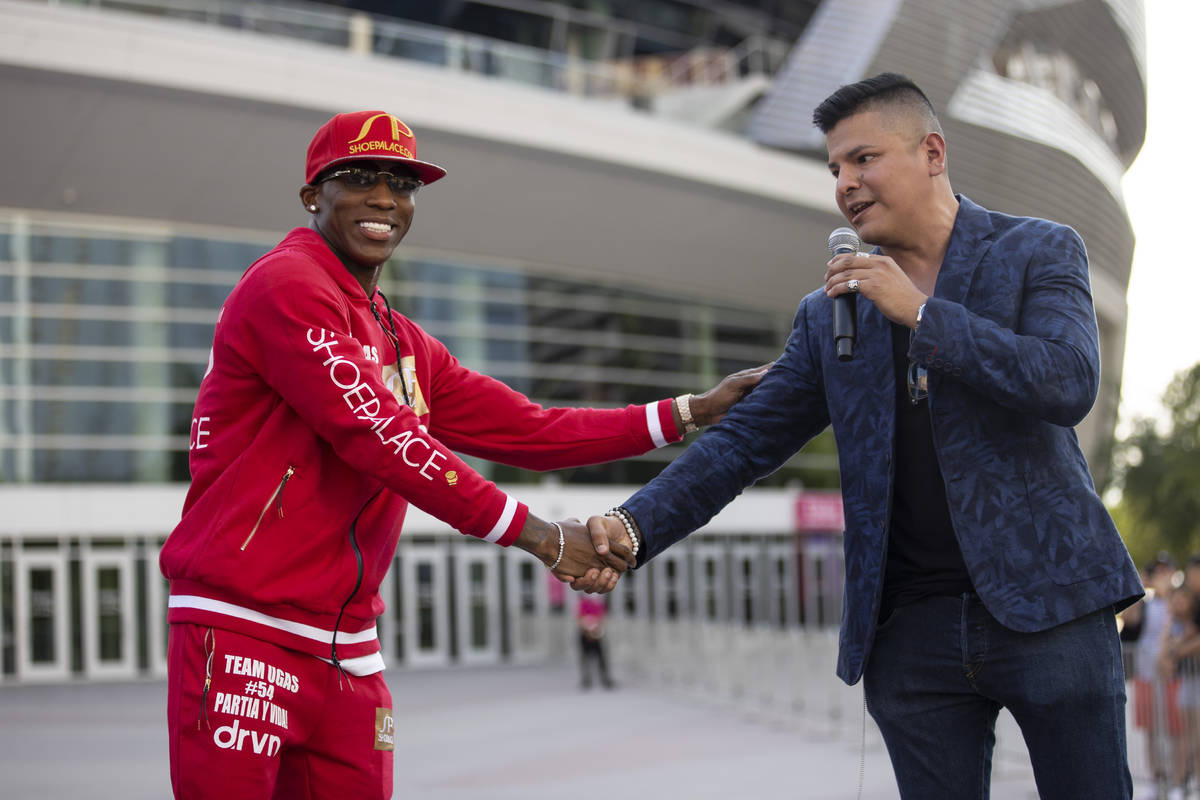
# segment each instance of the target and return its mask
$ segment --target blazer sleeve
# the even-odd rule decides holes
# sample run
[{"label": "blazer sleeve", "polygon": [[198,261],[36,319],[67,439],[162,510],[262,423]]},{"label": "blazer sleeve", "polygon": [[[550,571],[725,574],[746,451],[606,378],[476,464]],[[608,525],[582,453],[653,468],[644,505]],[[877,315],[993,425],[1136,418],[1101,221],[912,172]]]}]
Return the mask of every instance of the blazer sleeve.
[{"label": "blazer sleeve", "polygon": [[[1009,327],[970,311],[965,305],[935,296],[929,299],[909,351],[910,358],[965,384],[997,404],[1061,426],[1074,426],[1086,416],[1095,401],[1099,386],[1098,333],[1083,242],[1073,230],[1058,224],[1041,233],[1019,229],[1006,235],[1025,240],[1005,252],[1004,241],[994,244],[991,253],[1001,252],[1000,259],[1028,261],[1023,272],[1018,264],[1007,263],[998,273],[1020,283],[1015,327]],[[1006,287],[991,285],[988,291],[1004,291]],[[979,279],[993,280],[986,272]]]},{"label": "blazer sleeve", "polygon": [[748,486],[775,471],[830,422],[819,359],[810,334],[808,314],[811,299],[804,300],[797,314],[796,321],[783,354],[749,395],[733,407],[727,415],[692,444],[660,474],[623,504],[636,521],[643,538],[638,556],[640,565],[705,524]]}]

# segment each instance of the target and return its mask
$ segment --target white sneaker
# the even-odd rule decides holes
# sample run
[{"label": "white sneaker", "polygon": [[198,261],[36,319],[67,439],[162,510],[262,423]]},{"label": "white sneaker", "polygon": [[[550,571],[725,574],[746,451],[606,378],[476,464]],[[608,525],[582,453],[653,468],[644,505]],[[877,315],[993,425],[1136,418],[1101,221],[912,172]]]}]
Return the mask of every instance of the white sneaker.
[{"label": "white sneaker", "polygon": [[1167,793],[1166,800],[1185,800],[1186,796],[1184,787],[1178,786],[1169,789]]}]

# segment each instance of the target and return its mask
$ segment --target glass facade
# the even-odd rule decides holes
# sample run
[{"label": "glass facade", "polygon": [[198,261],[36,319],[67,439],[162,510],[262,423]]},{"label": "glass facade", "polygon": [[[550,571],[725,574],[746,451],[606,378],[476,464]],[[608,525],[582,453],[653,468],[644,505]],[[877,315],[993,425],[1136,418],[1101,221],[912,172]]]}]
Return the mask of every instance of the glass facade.
[{"label": "glass facade", "polygon": [[[222,301],[247,266],[274,244],[276,236],[214,231],[199,234],[162,225],[147,227],[66,219],[32,212],[0,216],[0,482],[155,482],[188,480],[187,451],[192,405],[207,363],[213,325]],[[725,374],[775,358],[791,321],[780,315],[596,281],[476,264],[400,248],[379,283],[394,307],[444,342],[465,365],[496,377],[544,405],[620,406],[708,388]],[[571,471],[560,479],[584,482],[639,482],[654,476],[671,453],[652,453],[631,462]],[[536,482],[537,476],[519,470],[477,463],[492,479]]]}]

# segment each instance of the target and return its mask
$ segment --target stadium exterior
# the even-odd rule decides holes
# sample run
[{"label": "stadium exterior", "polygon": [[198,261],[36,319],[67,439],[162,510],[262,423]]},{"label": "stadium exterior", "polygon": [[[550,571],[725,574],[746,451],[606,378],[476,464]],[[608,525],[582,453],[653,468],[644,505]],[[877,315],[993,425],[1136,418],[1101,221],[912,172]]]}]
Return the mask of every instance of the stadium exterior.
[{"label": "stadium exterior", "polygon": [[[1046,216],[1076,227],[1088,246],[1102,345],[1102,394],[1079,432],[1094,471],[1102,480],[1116,416],[1132,239],[1119,182],[1146,133],[1142,5],[1136,0],[906,0],[826,0],[754,34],[754,45],[722,45],[733,25],[675,58],[647,41],[637,23],[590,14],[582,21],[605,34],[605,57],[588,62],[570,33],[580,14],[556,3],[511,0],[464,4],[563,21],[567,34],[557,52],[320,5],[229,5],[173,3],[74,4],[0,1],[0,151],[6,155],[0,191],[0,622],[4,626],[1,681],[161,674],[163,588],[154,555],[180,512],[193,402],[219,304],[245,266],[306,217],[296,196],[307,137],[335,111],[377,107],[395,112],[417,131],[421,157],[447,167],[450,178],[421,193],[414,227],[381,281],[390,298],[465,361],[546,403],[625,404],[701,388],[729,371],[771,359],[782,348],[798,298],[821,284],[828,231],[841,223],[810,109],[836,87],[885,69],[905,72],[927,89],[946,127],[955,189],[998,211]],[[835,626],[840,598],[839,515],[827,495],[797,489],[797,478],[833,469],[833,457],[801,454],[770,486],[751,490],[698,537],[624,584],[615,604],[636,637],[618,655],[668,670],[685,651],[672,623],[692,619],[726,631]],[[557,601],[530,560],[456,537],[416,513],[401,546],[382,630],[389,660],[409,666],[544,658],[566,648],[564,637],[545,632]],[[479,465],[543,513],[583,515],[608,507],[679,451],[674,447],[630,463],[540,479]],[[714,19],[736,4],[694,1],[646,5],[688,6]]]}]

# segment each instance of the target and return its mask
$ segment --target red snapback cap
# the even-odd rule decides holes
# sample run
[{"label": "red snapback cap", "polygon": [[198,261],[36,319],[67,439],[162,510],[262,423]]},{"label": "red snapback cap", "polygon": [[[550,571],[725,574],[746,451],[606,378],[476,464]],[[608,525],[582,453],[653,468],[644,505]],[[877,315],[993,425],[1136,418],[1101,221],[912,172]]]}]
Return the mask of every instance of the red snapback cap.
[{"label": "red snapback cap", "polygon": [[332,165],[357,160],[384,160],[400,162],[411,168],[425,185],[445,177],[447,171],[439,166],[416,159],[416,141],[411,129],[399,119],[383,111],[367,110],[336,115],[318,129],[308,147],[306,165],[306,182],[312,184],[320,173]]}]

